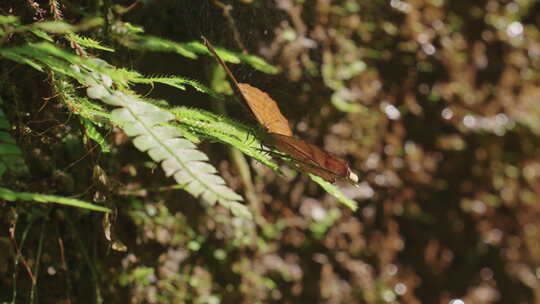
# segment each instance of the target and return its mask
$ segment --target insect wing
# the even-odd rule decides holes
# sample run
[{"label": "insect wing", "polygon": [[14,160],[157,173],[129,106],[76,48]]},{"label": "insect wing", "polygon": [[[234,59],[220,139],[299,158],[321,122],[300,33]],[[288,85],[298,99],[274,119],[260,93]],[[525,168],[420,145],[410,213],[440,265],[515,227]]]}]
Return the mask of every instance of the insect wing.
[{"label": "insect wing", "polygon": [[276,102],[268,94],[257,88],[245,83],[240,83],[239,86],[240,91],[246,102],[260,124],[267,129],[268,133],[274,133],[287,136],[292,136],[292,131],[288,123],[288,121],[282,114]]},{"label": "insect wing", "polygon": [[288,155],[293,159],[295,163],[305,171],[319,176],[329,182],[335,182],[337,177],[350,178],[350,170],[347,162],[346,161],[303,140],[296,137],[270,133],[272,141],[272,145],[278,150]]}]

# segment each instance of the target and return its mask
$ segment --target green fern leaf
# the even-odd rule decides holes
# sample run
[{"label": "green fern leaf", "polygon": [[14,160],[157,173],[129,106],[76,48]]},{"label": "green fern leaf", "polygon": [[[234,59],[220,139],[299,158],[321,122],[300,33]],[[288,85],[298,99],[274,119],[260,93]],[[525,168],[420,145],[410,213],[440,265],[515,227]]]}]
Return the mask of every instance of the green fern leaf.
[{"label": "green fern leaf", "polygon": [[[197,54],[209,54],[209,52],[203,44],[197,41],[187,42],[177,42],[170,40],[152,36],[136,34],[132,32],[124,33],[118,30],[119,34],[115,36],[118,42],[129,48],[143,50],[147,50],[159,52],[173,52],[185,57],[192,59],[196,59],[198,58]],[[245,55],[239,52],[230,51],[222,48],[216,47],[216,51],[218,54],[224,61],[237,64],[241,62],[245,62],[254,68],[265,73],[272,74],[278,73],[278,69],[265,61],[261,58],[253,55]]]},{"label": "green fern leaf", "polygon": [[348,198],[334,185],[324,180],[320,177],[312,174],[309,174],[310,178],[317,183],[328,193],[335,197],[339,202],[343,204],[349,208],[353,211],[357,210],[358,206],[356,202]]},{"label": "green fern leaf", "polygon": [[77,30],[77,27],[68,23],[61,21],[42,21],[44,22],[39,22],[34,24],[34,27],[44,31],[46,32],[55,33],[66,33],[73,32]]},{"label": "green fern leaf", "polygon": [[216,174],[217,170],[207,162],[207,156],[198,150],[194,144],[183,138],[180,129],[164,125],[175,118],[173,114],[154,105],[142,101],[135,96],[116,91],[111,93],[107,88],[101,85],[88,87],[87,91],[88,97],[99,99],[108,104],[119,107],[111,112],[111,120],[122,127],[126,134],[134,138],[133,143],[138,149],[149,154],[156,163],[160,163],[167,176],[172,176],[178,184],[183,185],[186,191],[210,204],[217,202],[228,208],[235,214],[239,216],[251,215],[244,205],[238,204],[238,201],[242,201],[242,197],[226,186],[224,180]]},{"label": "green fern leaf", "polygon": [[83,201],[76,199],[60,196],[35,193],[17,192],[12,191],[6,188],[0,187],[0,199],[11,201],[15,201],[19,200],[26,201],[33,201],[41,203],[55,203],[63,205],[76,207],[89,210],[109,213],[112,211],[108,208],[96,205]]},{"label": "green fern leaf", "polygon": [[[237,64],[241,62],[241,58],[234,52],[218,47],[216,47],[216,51],[220,57],[221,58],[226,62],[234,63]],[[210,55],[211,55],[205,45],[200,42],[196,41],[191,41],[193,42],[188,42],[183,44],[185,48],[195,53]]]},{"label": "green fern leaf", "polygon": [[[5,172],[9,171],[15,175],[20,175],[27,174],[29,171],[27,166],[23,157],[22,150],[17,146],[16,142],[7,131],[10,127],[10,124],[2,109],[0,109],[0,177],[2,177]],[[0,106],[3,102],[0,98]]]},{"label": "green fern leaf", "polygon": [[89,119],[84,117],[81,117],[81,122],[83,123],[86,135],[97,143],[98,143],[101,148],[101,151],[106,153],[110,152],[110,148],[104,137],[99,132],[96,128],[92,120]]},{"label": "green fern leaf", "polygon": [[76,42],[80,45],[84,47],[89,48],[97,49],[110,52],[116,51],[112,48],[104,46],[98,41],[88,37],[79,36],[79,35],[72,33],[71,33],[67,36],[71,39]]},{"label": "green fern leaf", "polygon": [[138,83],[150,84],[159,83],[171,86],[177,88],[181,90],[185,90],[185,85],[189,85],[198,91],[209,95],[218,99],[223,99],[223,96],[222,96],[209,88],[198,82],[194,80],[182,77],[176,76],[170,77],[139,77],[130,79],[131,82]]},{"label": "green fern leaf", "polygon": [[[215,47],[216,51],[223,61],[237,64],[241,62],[245,62],[254,68],[262,72],[269,74],[276,74],[280,71],[277,68],[268,63],[263,59],[257,56],[253,55],[247,55],[240,52],[236,52],[230,51],[219,47]],[[195,41],[182,44],[185,48],[195,53],[198,53],[210,55],[210,53],[204,44]]]},{"label": "green fern leaf", "polygon": [[262,152],[264,149],[262,142],[257,138],[258,130],[246,126],[227,118],[205,111],[198,109],[192,109],[185,107],[173,108],[172,112],[178,118],[176,123],[187,127],[190,132],[194,132],[207,139],[228,144],[236,148],[245,154],[253,158],[276,171],[280,171],[278,165],[274,163],[269,155]]},{"label": "green fern leaf", "polygon": [[[165,77],[145,78],[135,71],[115,68],[99,58],[86,58],[67,52],[48,42],[42,42],[6,49],[0,49],[0,56],[24,64],[29,65],[40,71],[47,67],[61,75],[72,77],[84,85],[89,86],[87,93],[89,97],[99,99],[108,104],[120,107],[109,114],[103,108],[84,98],[77,97],[74,89],[67,94],[66,103],[74,107],[76,114],[95,120],[110,120],[122,126],[127,134],[134,137],[134,143],[137,148],[148,153],[154,161],[160,162],[167,175],[171,176],[189,192],[193,195],[211,203],[219,202],[228,208],[236,215],[250,217],[249,210],[240,202],[242,198],[226,186],[224,180],[216,174],[217,170],[206,162],[207,157],[190,142],[182,137],[188,137],[185,129],[195,133],[188,138],[194,141],[200,138],[207,138],[229,144],[239,149],[244,153],[277,170],[277,166],[263,150],[263,145],[254,135],[257,131],[227,119],[204,111],[184,108],[168,111],[144,101],[134,95],[111,90],[113,81],[117,87],[125,90],[130,81],[142,83],[162,83],[182,88],[185,83],[203,92],[211,95],[213,91],[194,81],[179,77]],[[5,132],[0,132],[0,175],[11,168],[5,165],[15,163],[14,159],[23,160],[21,152],[18,147],[8,140],[9,134]],[[218,50],[223,59],[230,62],[246,61],[258,69],[273,73],[272,67],[257,57],[253,57],[222,50]],[[334,186],[315,176],[310,177],[329,193],[353,210],[357,208],[355,202],[347,198]],[[180,44],[191,53],[208,53],[207,49],[198,42]],[[92,131],[87,135],[103,145],[102,138]],[[2,115],[0,125],[9,128],[9,124]],[[0,14],[0,24],[3,19],[12,20]]]},{"label": "green fern leaf", "polygon": [[156,37],[152,36],[142,35],[118,35],[118,41],[125,46],[131,48],[136,49],[156,51],[167,52],[173,52],[185,57],[193,59],[197,59],[197,55],[185,48],[183,44],[169,40]]},{"label": "green fern leaf", "polygon": [[0,50],[0,56],[4,57],[5,58],[19,63],[28,65],[37,70],[41,72],[45,72],[44,71],[41,65],[35,61],[26,57],[20,55],[15,52],[12,52],[8,50]]},{"label": "green fern leaf", "polygon": [[40,38],[50,42],[54,42],[54,39],[49,35],[45,32],[39,29],[33,29],[29,31],[31,32],[36,36]]},{"label": "green fern leaf", "polygon": [[271,65],[261,58],[257,56],[238,53],[237,56],[239,56],[242,60],[250,65],[254,68],[265,73],[270,74],[277,74],[279,71],[276,67]]},{"label": "green fern leaf", "polygon": [[126,79],[138,77],[139,73],[114,68],[105,61],[95,58],[84,58],[65,51],[48,42],[42,42],[8,49],[0,50],[0,56],[8,52],[39,61],[56,72],[74,78],[82,84],[88,86],[87,93],[88,97],[101,100],[107,104],[119,107],[111,113],[110,120],[123,127],[127,135],[135,137],[134,142],[137,148],[149,154],[155,162],[161,163],[167,175],[171,176],[190,193],[196,197],[200,197],[210,204],[218,202],[228,208],[236,215],[243,216],[250,214],[246,206],[238,203],[243,198],[226,186],[224,180],[216,174],[217,170],[205,162],[206,156],[196,149],[192,143],[182,137],[181,129],[163,125],[174,119],[174,115],[133,95],[110,89],[114,83],[123,82],[127,83]]},{"label": "green fern leaf", "polygon": [[[71,111],[90,121],[94,124],[99,123],[109,123],[109,119],[110,115],[102,104],[92,101],[87,98],[82,97],[77,94],[75,86],[63,75],[57,74],[53,83],[54,90],[60,100],[61,100],[69,107]],[[96,139],[89,136],[93,139],[96,140]]]},{"label": "green fern leaf", "polygon": [[104,19],[100,17],[91,17],[83,19],[81,23],[74,25],[67,23],[63,21],[47,21],[37,22],[31,25],[31,28],[38,29],[51,33],[66,34],[75,32],[80,31],[84,31],[97,26],[104,24]]},{"label": "green fern leaf", "polygon": [[0,25],[6,24],[10,24],[17,23],[19,22],[19,18],[17,16],[9,15],[0,15]]}]

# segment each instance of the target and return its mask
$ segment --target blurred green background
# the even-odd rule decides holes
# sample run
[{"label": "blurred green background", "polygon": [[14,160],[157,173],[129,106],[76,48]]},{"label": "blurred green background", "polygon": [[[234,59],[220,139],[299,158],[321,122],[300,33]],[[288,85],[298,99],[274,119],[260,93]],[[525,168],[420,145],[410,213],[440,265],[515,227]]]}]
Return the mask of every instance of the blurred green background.
[{"label": "blurred green background", "polygon": [[[346,195],[359,203],[356,213],[342,205],[303,174],[287,170],[283,177],[247,157],[251,179],[248,183],[239,177],[238,156],[223,144],[205,142],[200,145],[232,189],[243,195],[256,219],[248,222],[238,220],[222,207],[204,208],[196,199],[181,190],[167,189],[172,183],[146,155],[136,150],[118,129],[107,130],[107,141],[116,148],[108,154],[81,142],[81,128],[70,109],[51,93],[52,74],[44,74],[7,60],[0,61],[0,93],[4,100],[3,108],[14,127],[11,133],[25,154],[31,175],[1,182],[19,190],[74,195],[96,202],[105,194],[116,210],[114,218],[70,208],[0,202],[0,302],[10,302],[16,290],[17,303],[29,303],[33,292],[38,303],[540,303],[540,140],[540,2],[535,0],[387,0],[244,0],[38,1],[2,1],[0,14],[18,16],[23,24],[52,19],[59,10],[65,22],[76,23],[86,16],[102,16],[107,22],[84,33],[115,48],[116,52],[89,52],[119,67],[132,68],[150,75],[180,74],[217,89],[224,84],[213,58],[204,55],[193,61],[173,53],[142,52],[117,44],[110,33],[118,21],[143,27],[146,34],[180,42],[199,41],[202,33],[217,46],[262,57],[280,70],[277,74],[263,73],[244,63],[229,65],[239,80],[257,86],[276,99],[297,135],[346,159],[362,178],[358,188],[346,183],[337,184]],[[184,105],[209,110],[255,126],[255,122],[231,97],[224,102],[192,90],[181,92],[168,88],[135,87],[140,95],[166,99],[173,105]],[[116,239],[127,247],[127,251],[114,250],[105,235],[112,225]],[[35,271],[39,264],[38,276],[29,276],[27,267]],[[82,150],[74,160],[70,154],[73,149]],[[18,44],[5,38],[2,47]]]}]

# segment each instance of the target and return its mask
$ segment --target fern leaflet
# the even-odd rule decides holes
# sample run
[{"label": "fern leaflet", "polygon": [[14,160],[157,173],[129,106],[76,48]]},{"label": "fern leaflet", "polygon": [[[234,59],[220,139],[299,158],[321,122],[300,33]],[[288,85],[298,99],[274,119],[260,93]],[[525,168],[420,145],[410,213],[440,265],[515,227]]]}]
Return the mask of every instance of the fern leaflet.
[{"label": "fern leaflet", "polygon": [[207,156],[196,148],[194,144],[182,137],[182,132],[178,129],[170,126],[162,125],[176,118],[173,114],[154,105],[142,101],[136,96],[117,91],[113,91],[102,85],[95,85],[87,88],[87,93],[90,98],[99,99],[108,104],[119,107],[111,112],[111,120],[122,127],[128,136],[135,137],[133,143],[140,151],[148,153],[155,162],[160,163],[167,176],[173,176],[177,183],[184,186],[185,190],[209,204],[218,202],[229,209],[236,215],[250,218],[251,214],[245,206],[239,203],[243,198],[225,185],[225,181],[218,175],[216,169],[207,162]]},{"label": "fern leaflet", "polygon": [[[23,157],[22,150],[17,146],[16,142],[7,131],[10,129],[10,124],[2,109],[0,109],[0,179],[6,171],[9,171],[15,175],[20,175],[27,174],[29,171],[26,165],[25,161]],[[2,99],[0,99],[0,105],[4,104],[3,103]]]},{"label": "fern leaflet", "polygon": [[12,191],[6,188],[0,187],[0,199],[11,201],[15,201],[19,200],[26,201],[35,201],[41,203],[55,203],[63,205],[76,207],[90,210],[104,212],[109,213],[112,211],[108,208],[100,206],[76,199],[60,196],[35,193],[17,192]]},{"label": "fern leaflet", "polygon": [[[45,66],[60,74],[76,79],[80,83],[88,87],[87,92],[89,98],[98,99],[108,104],[119,107],[107,117],[113,122],[121,126],[128,135],[135,137],[134,144],[140,150],[148,153],[154,161],[160,163],[168,176],[173,176],[177,183],[184,186],[185,190],[196,197],[200,197],[210,204],[218,202],[228,208],[236,215],[251,218],[248,208],[240,203],[243,198],[226,186],[224,180],[216,174],[217,170],[207,162],[207,158],[205,154],[196,149],[195,145],[183,137],[182,131],[178,128],[163,125],[176,118],[173,114],[143,100],[137,96],[112,89],[113,84],[119,88],[125,88],[130,80],[141,76],[137,72],[120,69],[116,69],[103,60],[96,58],[84,58],[65,51],[48,42],[43,42],[5,49],[0,49],[0,55],[11,60],[15,56],[21,59],[16,61],[29,64],[22,59],[30,61],[39,68]],[[98,109],[95,114],[100,114]]]}]

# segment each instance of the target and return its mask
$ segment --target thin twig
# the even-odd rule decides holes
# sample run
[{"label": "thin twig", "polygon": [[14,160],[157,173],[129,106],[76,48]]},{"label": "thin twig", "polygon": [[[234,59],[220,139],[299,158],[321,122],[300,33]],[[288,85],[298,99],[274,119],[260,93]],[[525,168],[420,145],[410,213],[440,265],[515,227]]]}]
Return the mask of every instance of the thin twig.
[{"label": "thin twig", "polygon": [[244,54],[247,54],[248,52],[244,45],[242,41],[235,21],[231,14],[231,12],[233,9],[232,5],[228,4],[225,4],[218,0],[214,0],[214,4],[222,9],[224,17],[226,18],[231,29],[233,33],[233,36],[235,41],[242,50]]},{"label": "thin twig", "polygon": [[58,240],[59,248],[60,250],[61,268],[63,271],[66,278],[66,285],[67,283],[66,292],[67,293],[65,303],[67,304],[71,304],[71,290],[72,286],[69,274],[68,266],[67,265],[65,255],[65,250],[63,240],[59,235]]},{"label": "thin twig", "polygon": [[[16,260],[15,258],[16,264],[19,260],[22,263],[31,279],[32,283],[34,283],[35,279],[31,269],[26,260],[22,255],[21,251],[16,241],[15,232],[16,227],[16,223],[15,221],[9,229],[9,237],[11,241],[13,247],[16,254]],[[32,223],[29,223],[24,232],[21,241],[21,246],[22,246]]]},{"label": "thin twig", "polygon": [[45,235],[45,231],[47,219],[45,217],[43,220],[42,218],[42,223],[40,231],[40,237],[38,245],[38,249],[35,261],[34,275],[35,279],[34,281],[33,279],[30,295],[30,303],[35,303],[37,298],[37,283],[39,275],[40,265],[42,253],[44,237]]},{"label": "thin twig", "polygon": [[67,170],[78,163],[83,160],[87,157],[92,154],[93,150],[95,150],[100,145],[96,144],[90,148],[82,157],[77,160],[76,160],[67,166],[63,169],[64,171]]},{"label": "thin twig", "polygon": [[117,12],[120,16],[121,15],[125,14],[137,6],[140,2],[140,0],[135,0],[132,4],[122,10]]},{"label": "thin twig", "polygon": [[70,227],[71,231],[75,234],[75,238],[80,248],[82,256],[88,265],[91,275],[93,283],[94,281],[95,287],[96,303],[100,304],[103,303],[103,300],[101,292],[99,276],[98,271],[95,266],[94,266],[86,248],[79,233],[78,232],[77,228],[73,222],[69,217],[66,217],[66,221]]}]

